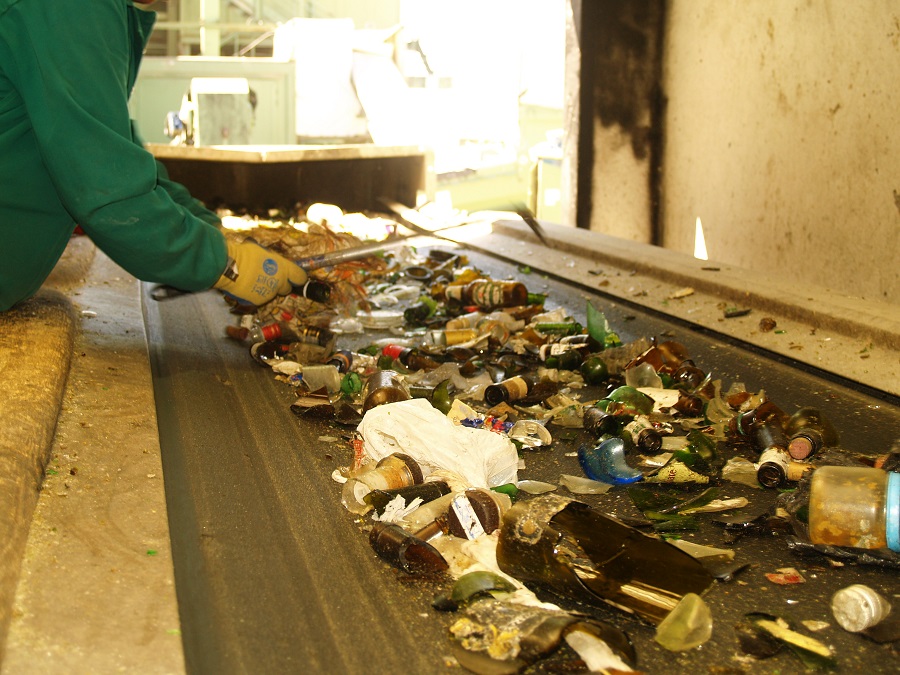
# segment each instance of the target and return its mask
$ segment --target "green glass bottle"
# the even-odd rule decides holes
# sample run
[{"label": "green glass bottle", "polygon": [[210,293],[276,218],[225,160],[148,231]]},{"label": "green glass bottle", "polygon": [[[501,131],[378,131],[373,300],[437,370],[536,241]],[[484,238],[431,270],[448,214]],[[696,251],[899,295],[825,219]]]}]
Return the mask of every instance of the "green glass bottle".
[{"label": "green glass bottle", "polygon": [[635,415],[649,415],[653,410],[654,404],[653,399],[635,388],[627,385],[623,385],[612,391],[606,398],[618,404],[618,407],[622,414]]}]

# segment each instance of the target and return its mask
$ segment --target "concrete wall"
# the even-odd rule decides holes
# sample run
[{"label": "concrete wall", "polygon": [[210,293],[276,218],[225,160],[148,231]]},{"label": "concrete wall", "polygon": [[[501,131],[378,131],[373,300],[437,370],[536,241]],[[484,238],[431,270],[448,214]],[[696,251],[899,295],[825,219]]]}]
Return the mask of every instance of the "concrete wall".
[{"label": "concrete wall", "polygon": [[710,0],[671,0],[668,9],[663,85],[667,100],[663,162],[662,245],[692,253],[697,216],[702,220],[709,258],[764,272],[788,282],[805,281],[857,296],[900,303],[900,78],[900,3],[890,0],[774,0],[727,3]]}]

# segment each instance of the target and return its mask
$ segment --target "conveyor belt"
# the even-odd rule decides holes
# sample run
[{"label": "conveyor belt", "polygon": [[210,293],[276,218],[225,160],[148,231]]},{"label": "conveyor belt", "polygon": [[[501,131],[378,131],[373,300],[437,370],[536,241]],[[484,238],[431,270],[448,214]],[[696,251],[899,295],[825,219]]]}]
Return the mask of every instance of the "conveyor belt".
[{"label": "conveyor belt", "polygon": [[[224,338],[224,326],[234,320],[216,293],[197,294],[162,303],[151,301],[146,286],[144,296],[186,662],[191,673],[445,673],[450,652],[446,628],[455,618],[430,609],[432,594],[446,588],[429,579],[407,579],[374,555],[359,522],[339,504],[339,486],[329,478],[336,467],[350,463],[351,450],[347,442],[327,440],[349,431],[335,424],[295,417],[289,408],[293,392],[250,358],[246,347]],[[742,583],[718,584],[706,596],[716,622],[712,640],[702,648],[675,657],[653,642],[653,628],[613,610],[591,610],[598,617],[613,621],[632,635],[643,671],[659,673],[682,669],[705,673],[711,667],[742,666],[731,659],[739,650],[732,628],[748,610],[830,622],[833,626],[817,636],[834,648],[843,672],[896,672],[897,661],[886,648],[841,630],[832,620],[827,602],[833,592],[852,583],[867,583],[885,592],[900,593],[897,571],[850,566],[832,570],[826,560],[793,557],[780,537],[747,537],[734,545],[738,558],[755,564],[740,577]],[[793,365],[596,294],[591,298],[625,342],[642,336],[665,335],[684,343],[699,366],[727,384],[741,380],[751,391],[762,388],[788,412],[804,404],[818,407],[836,423],[847,450],[871,454],[888,451],[900,425],[898,401]],[[580,474],[576,458],[565,456],[577,448],[578,441],[557,442],[550,451],[529,453],[521,477],[555,482],[561,473]],[[563,305],[584,322],[586,290],[536,276],[527,280],[531,290],[549,293],[549,306]],[[620,515],[638,515],[623,490],[583,500]],[[806,585],[774,587],[762,574],[788,565],[805,571]],[[768,507],[775,494],[725,482],[723,496],[749,496],[752,510]],[[756,666],[760,671],[803,672],[798,660],[784,653]],[[501,278],[516,274],[514,266],[474,253],[472,262]],[[705,523],[691,541],[721,546],[723,531]],[[365,344],[371,336],[338,343],[343,349]],[[555,660],[574,658],[572,652],[560,651]]]}]

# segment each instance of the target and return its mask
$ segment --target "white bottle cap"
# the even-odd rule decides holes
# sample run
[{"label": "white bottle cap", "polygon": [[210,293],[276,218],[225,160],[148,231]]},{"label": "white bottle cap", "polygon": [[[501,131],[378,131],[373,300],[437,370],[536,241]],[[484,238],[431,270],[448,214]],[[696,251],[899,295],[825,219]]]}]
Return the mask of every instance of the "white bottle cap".
[{"label": "white bottle cap", "polygon": [[837,591],[832,598],[831,605],[835,620],[848,632],[860,632],[877,624],[890,613],[891,607],[887,600],[870,587],[860,584],[855,584]]}]

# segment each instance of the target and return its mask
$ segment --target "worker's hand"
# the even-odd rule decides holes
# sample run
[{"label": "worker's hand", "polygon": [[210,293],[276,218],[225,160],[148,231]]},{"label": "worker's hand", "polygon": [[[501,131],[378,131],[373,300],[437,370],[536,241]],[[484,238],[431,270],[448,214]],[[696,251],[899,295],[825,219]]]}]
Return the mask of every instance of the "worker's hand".
[{"label": "worker's hand", "polygon": [[225,271],[214,286],[241,304],[263,305],[278,295],[285,295],[291,293],[294,286],[299,286],[307,282],[307,274],[301,267],[289,260],[264,248],[251,239],[238,243],[226,240],[229,261]]}]

